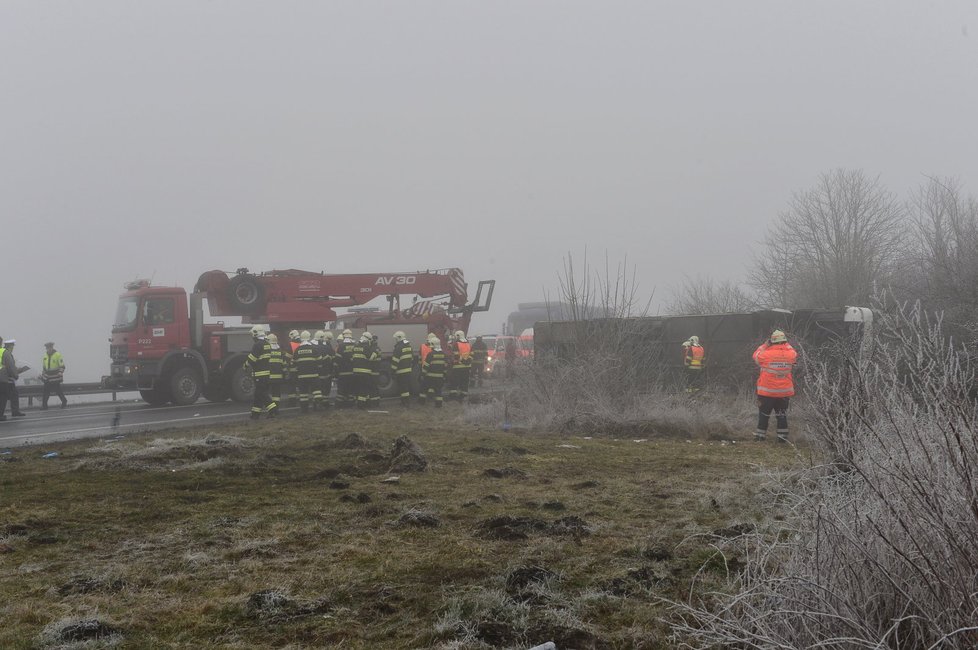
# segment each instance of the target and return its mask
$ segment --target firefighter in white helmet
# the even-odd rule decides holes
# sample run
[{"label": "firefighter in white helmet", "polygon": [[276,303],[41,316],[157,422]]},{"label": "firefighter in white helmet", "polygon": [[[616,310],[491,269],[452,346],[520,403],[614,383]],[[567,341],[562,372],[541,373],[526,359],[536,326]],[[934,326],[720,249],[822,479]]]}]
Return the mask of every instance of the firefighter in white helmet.
[{"label": "firefighter in white helmet", "polygon": [[303,330],[300,334],[300,343],[294,354],[294,362],[298,399],[301,412],[305,412],[309,410],[312,392],[318,380],[318,357],[312,345],[310,333]]},{"label": "firefighter in white helmet", "polygon": [[281,390],[284,379],[285,359],[283,351],[279,345],[277,335],[273,333],[268,333],[267,338],[270,348],[269,369],[270,367],[269,384],[269,390],[272,401],[279,407],[281,402]]},{"label": "firefighter in white helmet", "polygon": [[448,378],[449,390],[448,399],[463,402],[467,396],[472,357],[471,350],[471,345],[467,340],[463,331],[459,330],[454,333],[449,352],[450,369]]},{"label": "firefighter in white helmet", "polygon": [[[332,391],[335,361],[335,352],[332,344],[333,338],[332,333],[327,331],[322,333],[319,346],[320,356],[320,407],[324,409],[328,407],[330,395]],[[317,332],[317,337],[320,333],[321,332]]]},{"label": "firefighter in white helmet", "polygon": [[[423,369],[425,362],[433,347],[434,343],[439,342],[438,338],[434,333],[430,332],[427,336],[424,343],[420,347],[418,361],[419,365]],[[424,404],[427,398],[427,390],[425,376],[423,372],[419,375],[419,388],[418,399],[419,403]]]},{"label": "firefighter in white helmet", "polygon": [[703,381],[703,374],[705,366],[705,349],[701,344],[698,336],[693,335],[683,343],[683,360],[685,372],[685,380],[686,384],[685,391],[690,394],[694,394],[701,389]]},{"label": "firefighter in white helmet", "polygon": [[264,412],[271,417],[278,415],[278,406],[272,399],[270,393],[270,369],[271,346],[266,336],[266,331],[262,325],[252,325],[251,332],[254,343],[252,349],[247,358],[246,364],[251,370],[254,386],[253,403],[251,409],[251,419],[259,419]]},{"label": "firefighter in white helmet", "polygon": [[431,336],[429,340],[431,348],[422,365],[422,374],[427,398],[432,400],[436,408],[441,408],[443,403],[442,390],[447,364],[447,355],[442,349],[440,341],[437,337]]},{"label": "firefighter in white helmet", "polygon": [[354,344],[351,330],[345,328],[341,335],[341,339],[337,344],[335,356],[335,364],[337,380],[337,406],[344,408],[352,407],[355,403],[356,387],[353,375],[352,354]]},{"label": "firefighter in white helmet", "polygon": [[414,355],[412,347],[403,331],[396,331],[393,336],[395,342],[391,358],[391,372],[400,398],[401,406],[410,407],[411,387],[414,364]]}]

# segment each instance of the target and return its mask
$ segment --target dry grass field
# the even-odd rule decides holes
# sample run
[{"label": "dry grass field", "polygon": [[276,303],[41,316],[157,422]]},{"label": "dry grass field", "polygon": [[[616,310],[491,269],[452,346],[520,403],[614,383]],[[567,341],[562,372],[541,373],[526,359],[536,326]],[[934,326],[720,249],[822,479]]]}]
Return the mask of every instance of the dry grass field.
[{"label": "dry grass field", "polygon": [[[17,449],[0,459],[0,648],[450,648],[529,647],[552,639],[561,648],[670,648],[662,598],[684,599],[690,590],[721,584],[738,559],[717,556],[712,543],[762,522],[771,498],[758,489],[758,472],[792,463],[798,452],[792,446],[750,442],[748,426],[736,441],[649,434],[643,439],[504,431],[466,423],[458,406],[438,411],[417,409],[380,414],[342,412],[250,424],[240,424]],[[40,457],[54,449],[58,458]]]}]

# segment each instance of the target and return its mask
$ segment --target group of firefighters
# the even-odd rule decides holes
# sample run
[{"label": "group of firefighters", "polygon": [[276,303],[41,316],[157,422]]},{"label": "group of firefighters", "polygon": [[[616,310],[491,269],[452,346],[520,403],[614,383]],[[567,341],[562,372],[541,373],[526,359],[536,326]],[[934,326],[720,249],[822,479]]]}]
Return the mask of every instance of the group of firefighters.
[{"label": "group of firefighters", "polygon": [[[797,352],[790,344],[784,331],[777,329],[753,352],[753,359],[759,370],[756,386],[758,413],[758,423],[754,439],[761,441],[765,439],[771,415],[775,415],[777,440],[781,442],[787,442],[789,433],[787,415],[789,400],[795,393],[791,371],[797,360]],[[683,343],[683,360],[686,371],[686,392],[692,394],[701,390],[706,358],[705,349],[697,336],[693,335]]]},{"label": "group of firefighters", "polygon": [[[376,334],[365,331],[356,340],[351,330],[345,329],[335,340],[332,332],[319,330],[315,332],[291,330],[286,345],[279,344],[277,335],[267,332],[263,325],[254,325],[251,331],[254,343],[247,360],[254,382],[254,396],[250,416],[256,420],[264,413],[272,417],[276,416],[282,400],[295,398],[302,412],[329,407],[334,378],[337,390],[335,405],[339,407],[375,408],[380,400],[381,355]],[[444,403],[443,390],[447,387],[449,400],[464,401],[468,394],[471,373],[480,385],[488,354],[481,337],[469,344],[464,331],[454,331],[446,350],[435,334],[429,333],[417,356],[403,331],[393,333],[394,345],[390,361],[390,375],[403,406],[410,406],[413,393],[413,377],[416,363],[420,364],[420,389],[417,396],[422,405],[429,401],[438,409]],[[294,386],[295,395],[282,395],[283,386]]]}]

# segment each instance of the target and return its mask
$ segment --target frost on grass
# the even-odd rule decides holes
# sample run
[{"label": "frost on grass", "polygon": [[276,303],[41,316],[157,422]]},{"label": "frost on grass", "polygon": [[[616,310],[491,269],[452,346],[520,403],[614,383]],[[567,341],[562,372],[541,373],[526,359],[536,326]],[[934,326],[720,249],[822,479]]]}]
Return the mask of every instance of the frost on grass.
[{"label": "frost on grass", "polygon": [[215,469],[242,458],[245,451],[255,446],[254,442],[235,436],[208,434],[201,438],[157,438],[145,444],[133,443],[103,443],[87,449],[89,457],[77,463],[76,469],[90,470],[191,471]]},{"label": "frost on grass", "polygon": [[50,623],[44,627],[37,639],[37,646],[45,649],[76,650],[85,650],[116,646],[123,641],[122,629],[112,624],[98,619],[88,619],[71,618],[60,620]]},{"label": "frost on grass", "polygon": [[[781,519],[754,532],[743,525],[715,531],[714,551],[703,557],[703,568],[687,602],[673,603],[674,642],[684,647],[792,648],[978,648],[978,596],[973,579],[978,573],[978,520],[974,490],[978,482],[978,414],[973,397],[976,373],[966,352],[951,340],[941,322],[915,306],[892,306],[879,311],[872,338],[850,342],[841,366],[812,361],[806,383],[812,404],[810,425],[818,461],[785,474],[771,485]],[[701,589],[709,573],[727,576],[724,583]],[[740,570],[721,573],[710,568],[728,568],[736,558],[743,558]]]}]

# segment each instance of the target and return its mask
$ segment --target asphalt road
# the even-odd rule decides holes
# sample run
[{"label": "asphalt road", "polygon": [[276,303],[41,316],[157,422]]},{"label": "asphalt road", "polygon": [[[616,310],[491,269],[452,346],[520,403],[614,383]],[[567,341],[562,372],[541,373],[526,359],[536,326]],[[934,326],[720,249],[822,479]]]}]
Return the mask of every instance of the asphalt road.
[{"label": "asphalt road", "polygon": [[[74,404],[65,409],[56,407],[43,411],[37,408],[24,409],[27,417],[13,418],[7,409],[7,420],[0,422],[0,448],[9,448],[24,445],[34,445],[79,438],[108,436],[130,432],[155,430],[248,420],[251,405],[232,402],[215,403],[200,399],[195,405],[153,407],[141,402],[127,401],[81,404]],[[285,412],[298,409],[284,408]]]}]

